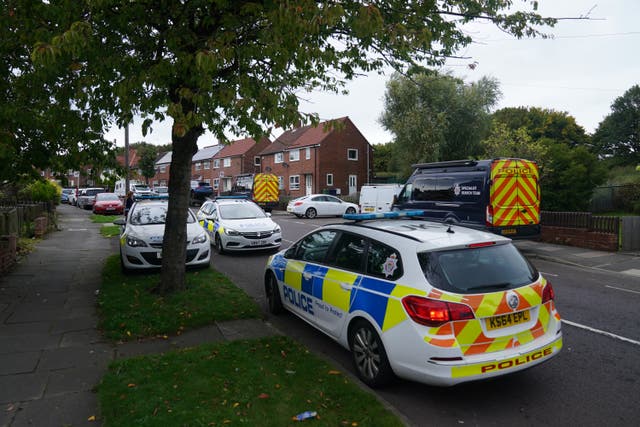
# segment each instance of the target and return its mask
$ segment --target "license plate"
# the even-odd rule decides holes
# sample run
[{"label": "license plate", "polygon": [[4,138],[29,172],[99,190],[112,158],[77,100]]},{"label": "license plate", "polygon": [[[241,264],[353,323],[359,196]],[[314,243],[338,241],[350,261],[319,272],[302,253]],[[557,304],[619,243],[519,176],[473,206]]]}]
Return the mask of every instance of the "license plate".
[{"label": "license plate", "polygon": [[107,207],[106,210],[108,211],[112,211],[116,209],[113,207]]},{"label": "license plate", "polygon": [[261,246],[266,244],[267,242],[266,240],[262,239],[260,240],[252,240],[250,243],[251,246]]},{"label": "license plate", "polygon": [[364,210],[366,212],[373,212],[374,210],[374,208],[372,207],[365,207]]},{"label": "license plate", "polygon": [[528,322],[530,319],[530,314],[529,310],[513,313],[496,316],[485,319],[487,330],[494,330],[509,327]]},{"label": "license plate", "polygon": [[516,229],[503,229],[501,233],[504,235],[509,235],[518,233]]}]

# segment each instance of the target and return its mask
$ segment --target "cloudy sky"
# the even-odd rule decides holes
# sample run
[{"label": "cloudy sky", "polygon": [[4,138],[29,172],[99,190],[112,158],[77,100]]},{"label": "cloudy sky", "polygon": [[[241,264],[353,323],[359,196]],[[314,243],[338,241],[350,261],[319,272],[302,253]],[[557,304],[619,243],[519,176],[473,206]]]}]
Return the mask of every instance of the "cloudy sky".
[{"label": "cloudy sky", "polygon": [[[589,133],[593,132],[604,117],[609,113],[612,102],[632,86],[640,83],[640,58],[638,47],[640,43],[640,0],[539,0],[539,12],[545,16],[573,18],[587,16],[587,20],[563,20],[546,32],[553,35],[554,39],[516,39],[496,29],[490,24],[475,24],[467,29],[474,39],[474,43],[459,53],[466,59],[450,60],[445,68],[470,83],[485,75],[498,79],[503,95],[497,107],[533,106],[567,112]],[[300,108],[306,112],[317,112],[322,119],[328,119],[349,116],[367,139],[374,144],[388,142],[394,138],[378,122],[382,109],[386,82],[390,76],[376,74],[357,78],[348,85],[349,95],[318,93],[306,94]],[[130,142],[144,141],[154,144],[170,144],[170,126],[168,122],[154,124],[152,134],[142,137],[139,122],[130,127]],[[118,145],[124,145],[124,130],[113,129],[105,136],[110,140],[115,140]],[[199,139],[199,147],[218,143],[209,133]],[[281,131],[273,134],[272,139],[278,136]],[[472,70],[468,64],[476,65]]]}]

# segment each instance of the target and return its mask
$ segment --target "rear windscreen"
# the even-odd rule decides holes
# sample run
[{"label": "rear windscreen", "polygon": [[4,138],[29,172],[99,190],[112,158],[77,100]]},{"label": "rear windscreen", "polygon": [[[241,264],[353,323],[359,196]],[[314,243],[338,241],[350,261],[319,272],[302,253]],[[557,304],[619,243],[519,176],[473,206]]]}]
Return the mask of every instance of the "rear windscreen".
[{"label": "rear windscreen", "polygon": [[516,288],[534,282],[538,277],[538,273],[511,243],[491,246],[444,251],[426,252],[419,253],[418,258],[424,274],[430,284],[439,289],[459,293],[479,293],[499,291]]}]

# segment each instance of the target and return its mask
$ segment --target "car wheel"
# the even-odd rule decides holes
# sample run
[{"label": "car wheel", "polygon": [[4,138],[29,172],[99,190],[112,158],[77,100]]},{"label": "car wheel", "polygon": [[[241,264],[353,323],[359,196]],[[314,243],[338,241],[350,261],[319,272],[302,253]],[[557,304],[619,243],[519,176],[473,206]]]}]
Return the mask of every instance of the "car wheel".
[{"label": "car wheel", "polygon": [[216,251],[220,254],[224,254],[225,252],[221,239],[219,235],[220,234],[216,234],[215,239],[215,245]]},{"label": "car wheel", "polygon": [[317,212],[316,209],[312,208],[308,208],[305,213],[305,215],[307,218],[312,219],[316,217],[317,216]]},{"label": "car wheel", "polygon": [[345,213],[348,214],[355,214],[356,212],[355,208],[351,207],[347,208]]},{"label": "car wheel", "polygon": [[277,315],[283,313],[283,307],[276,278],[273,273],[269,272],[265,279],[265,290],[268,302],[268,307],[271,314]]},{"label": "car wheel", "polygon": [[385,349],[381,340],[375,329],[366,320],[357,320],[350,329],[349,334],[349,342],[353,360],[357,375],[366,384],[373,388],[382,386],[390,382],[395,377],[389,363]]}]

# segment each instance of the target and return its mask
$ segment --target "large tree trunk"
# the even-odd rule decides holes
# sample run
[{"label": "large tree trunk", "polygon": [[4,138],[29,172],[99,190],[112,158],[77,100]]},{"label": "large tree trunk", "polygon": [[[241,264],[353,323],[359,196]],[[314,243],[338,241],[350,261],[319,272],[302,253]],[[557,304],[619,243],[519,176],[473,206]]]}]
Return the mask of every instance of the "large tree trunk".
[{"label": "large tree trunk", "polygon": [[163,242],[161,279],[158,290],[162,295],[175,291],[183,290],[185,286],[185,276],[186,244],[187,240],[186,221],[189,205],[192,157],[198,151],[197,142],[198,138],[203,132],[203,128],[199,126],[189,130],[182,138],[172,134],[172,154],[169,179],[169,194],[168,209]]}]

